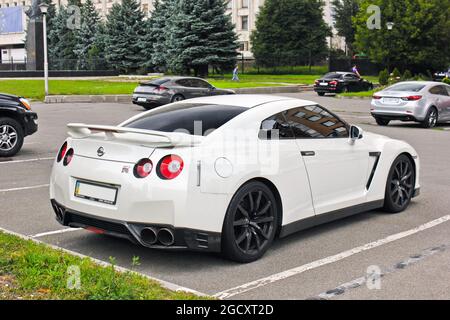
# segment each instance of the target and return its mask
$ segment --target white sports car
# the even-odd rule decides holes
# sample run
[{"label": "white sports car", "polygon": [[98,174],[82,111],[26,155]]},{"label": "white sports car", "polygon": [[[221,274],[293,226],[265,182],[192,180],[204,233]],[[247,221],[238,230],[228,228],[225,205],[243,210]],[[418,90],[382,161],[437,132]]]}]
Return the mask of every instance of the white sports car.
[{"label": "white sports car", "polygon": [[222,252],[230,259],[241,262],[252,262],[262,257],[277,236],[284,237],[300,230],[369,210],[384,208],[388,212],[396,213],[405,210],[413,197],[419,194],[419,159],[416,151],[407,143],[371,133],[363,133],[359,127],[349,125],[334,114],[314,102],[284,97],[252,95],[232,95],[194,99],[170,104],[138,115],[117,126],[69,124],[69,137],[60,149],[51,174],[50,197],[58,221],[65,226],[85,228],[93,232],[121,237],[150,248],[167,249],[188,249],[209,252]]}]

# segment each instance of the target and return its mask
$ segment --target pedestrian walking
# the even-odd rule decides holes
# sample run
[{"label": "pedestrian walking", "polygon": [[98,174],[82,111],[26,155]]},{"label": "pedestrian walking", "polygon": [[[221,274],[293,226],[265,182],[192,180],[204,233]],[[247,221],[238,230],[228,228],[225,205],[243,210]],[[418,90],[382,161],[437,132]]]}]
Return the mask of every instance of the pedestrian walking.
[{"label": "pedestrian walking", "polygon": [[240,81],[239,76],[239,67],[237,64],[233,71],[233,76],[232,81],[236,81],[238,82]]}]

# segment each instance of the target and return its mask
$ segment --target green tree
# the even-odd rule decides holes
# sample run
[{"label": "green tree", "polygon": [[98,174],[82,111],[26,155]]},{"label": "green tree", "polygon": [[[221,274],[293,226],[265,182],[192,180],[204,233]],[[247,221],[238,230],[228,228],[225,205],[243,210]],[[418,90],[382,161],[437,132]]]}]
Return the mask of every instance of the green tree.
[{"label": "green tree", "polygon": [[123,0],[120,4],[116,3],[113,5],[106,21],[105,52],[105,56],[108,62],[121,72],[128,73],[133,73],[142,68],[143,58],[142,52],[145,50],[144,43],[142,40],[145,32],[144,15],[140,8],[140,4],[135,0]]},{"label": "green tree", "polygon": [[75,37],[76,41],[74,51],[78,59],[77,66],[83,69],[93,68],[92,54],[95,49],[97,39],[102,36],[101,34],[100,17],[94,6],[92,0],[88,0],[81,6],[81,23],[79,27],[75,32]]},{"label": "green tree", "polygon": [[168,56],[168,66],[172,71],[180,73],[189,73],[192,69],[196,75],[207,75],[209,66],[224,70],[229,69],[236,63],[237,51],[238,48],[237,39],[230,17],[226,14],[226,3],[222,0],[178,0],[175,5],[175,16],[170,19],[170,23],[166,29],[166,41]]},{"label": "green tree", "polygon": [[328,53],[326,37],[331,34],[330,29],[326,24],[323,18],[323,0],[266,0],[257,18],[256,25],[256,29],[252,34],[251,39],[253,48],[253,52],[259,65],[270,67],[300,64],[307,64],[311,65],[314,61],[320,60]]},{"label": "green tree", "polygon": [[[401,70],[409,69],[416,74],[447,67],[450,62],[450,0],[407,0],[403,1],[393,0],[359,0],[361,9],[354,20],[356,28],[355,44],[357,48],[368,54],[373,61],[380,63],[389,64],[391,68],[397,67]],[[366,13],[369,5],[378,5],[381,9],[381,29],[368,29],[367,21],[372,13]],[[389,31],[386,27],[386,22],[395,22],[393,30]]]},{"label": "green tree", "polygon": [[332,0],[333,12],[333,17],[336,21],[335,26],[338,32],[338,35],[345,38],[345,40],[350,56],[353,56],[353,44],[355,40],[355,27],[352,21],[352,18],[355,17],[358,12],[359,8],[358,4],[358,0]]}]

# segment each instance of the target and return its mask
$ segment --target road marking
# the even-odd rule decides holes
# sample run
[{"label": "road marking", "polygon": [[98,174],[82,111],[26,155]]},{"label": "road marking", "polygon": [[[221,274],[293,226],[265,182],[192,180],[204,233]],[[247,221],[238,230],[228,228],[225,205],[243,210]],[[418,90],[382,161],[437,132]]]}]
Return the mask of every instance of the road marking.
[{"label": "road marking", "polygon": [[133,270],[115,265],[114,266],[110,263],[88,256],[82,254],[74,251],[46,243],[37,239],[32,238],[0,227],[0,232],[18,237],[25,240],[29,240],[35,243],[40,244],[53,249],[75,256],[79,257],[83,259],[88,259],[94,263],[100,266],[109,268],[113,267],[115,271],[122,273],[127,273],[139,275],[150,280],[158,282],[162,287],[172,291],[181,292],[187,292],[202,297],[208,297],[208,295],[192,289],[185,287],[150,276]]},{"label": "road marking", "polygon": [[13,188],[7,189],[0,189],[0,193],[11,192],[27,190],[43,188],[49,187],[49,184],[43,184],[45,185],[41,185],[26,187]]},{"label": "road marking", "polygon": [[81,228],[66,228],[64,229],[53,231],[42,233],[41,233],[34,235],[29,235],[29,237],[34,238],[44,237],[46,236],[59,234],[71,232],[82,230],[84,230]]},{"label": "road marking", "polygon": [[45,158],[40,158],[28,159],[20,160],[4,161],[0,161],[0,165],[3,164],[10,164],[23,163],[39,161],[46,161],[53,160],[56,158],[54,157],[47,157]]},{"label": "road marking", "polygon": [[[392,267],[386,270],[379,275],[380,280],[381,279],[387,276],[400,270],[403,270],[420,262],[425,259],[430,257],[438,253],[444,252],[449,249],[449,245],[441,245],[426,249],[421,254],[413,255],[403,261],[396,264]],[[373,276],[364,276],[346,283],[342,284],[335,288],[322,293],[307,300],[326,300],[331,299],[337,296],[343,295],[351,290],[362,287],[369,282],[367,281],[373,281]]]},{"label": "road marking", "polygon": [[305,272],[311,270],[342,260],[365,251],[379,247],[420,232],[434,227],[450,220],[450,215],[447,215],[419,226],[413,229],[395,234],[379,240],[342,252],[335,255],[318,260],[298,267],[275,274],[223,291],[215,294],[214,297],[221,299],[229,298],[267,285]]}]

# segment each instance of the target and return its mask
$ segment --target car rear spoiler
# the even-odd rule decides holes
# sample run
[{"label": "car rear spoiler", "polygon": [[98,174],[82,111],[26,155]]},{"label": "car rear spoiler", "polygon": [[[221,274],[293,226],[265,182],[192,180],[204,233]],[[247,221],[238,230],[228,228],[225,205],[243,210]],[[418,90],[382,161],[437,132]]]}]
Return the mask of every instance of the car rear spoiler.
[{"label": "car rear spoiler", "polygon": [[67,124],[69,136],[75,139],[82,139],[90,137],[94,135],[104,134],[105,140],[124,140],[150,146],[167,147],[186,146],[186,147],[199,145],[203,140],[203,136],[196,136],[184,133],[176,132],[164,132],[148,130],[114,126],[90,125],[78,123]]}]

